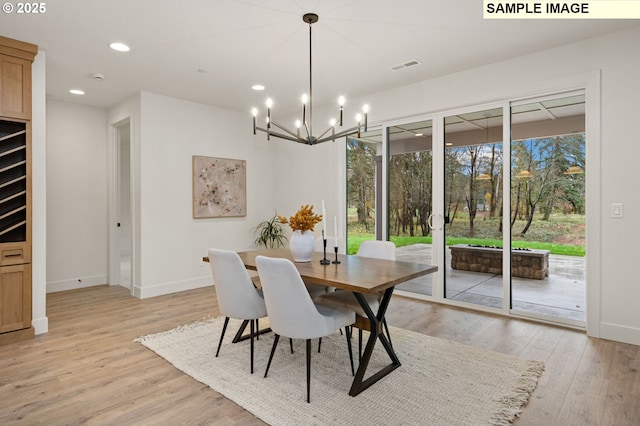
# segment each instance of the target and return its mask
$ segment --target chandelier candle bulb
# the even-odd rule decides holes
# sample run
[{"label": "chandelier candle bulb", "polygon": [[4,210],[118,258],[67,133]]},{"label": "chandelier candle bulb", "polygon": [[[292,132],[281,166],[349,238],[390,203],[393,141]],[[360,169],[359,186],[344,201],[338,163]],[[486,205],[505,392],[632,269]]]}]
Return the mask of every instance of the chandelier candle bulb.
[{"label": "chandelier candle bulb", "polygon": [[363,107],[364,117],[364,131],[367,132],[368,128],[368,115],[369,107],[366,103]]},{"label": "chandelier candle bulb", "polygon": [[273,103],[271,99],[270,98],[266,100],[267,110],[267,129],[270,129],[271,117],[270,111]]},{"label": "chandelier candle bulb", "polygon": [[306,123],[306,104],[308,100],[308,98],[306,94],[304,94],[301,99],[302,103],[302,122],[305,123]]},{"label": "chandelier candle bulb", "polygon": [[256,121],[257,113],[258,113],[256,108],[253,108],[252,111],[253,130],[253,134],[256,135]]}]

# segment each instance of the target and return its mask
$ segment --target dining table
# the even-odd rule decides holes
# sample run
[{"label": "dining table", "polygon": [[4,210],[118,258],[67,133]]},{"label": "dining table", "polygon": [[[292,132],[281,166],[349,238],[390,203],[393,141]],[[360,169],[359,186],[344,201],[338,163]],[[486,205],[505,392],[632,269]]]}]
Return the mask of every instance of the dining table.
[{"label": "dining table", "polygon": [[[383,331],[382,325],[396,285],[437,271],[437,266],[421,263],[380,259],[354,255],[331,254],[329,260],[323,252],[314,252],[309,262],[295,262],[289,248],[271,248],[237,252],[247,269],[257,271],[256,256],[263,256],[290,259],[295,266],[304,282],[322,285],[344,291],[351,291],[367,316],[355,322],[357,327],[366,329],[370,332],[349,392],[352,397],[357,395],[399,367],[401,363],[391,343]],[[377,342],[381,343],[391,362],[364,379]],[[374,294],[381,296],[378,309],[375,313],[363,295]],[[206,257],[202,259],[208,261]]]}]

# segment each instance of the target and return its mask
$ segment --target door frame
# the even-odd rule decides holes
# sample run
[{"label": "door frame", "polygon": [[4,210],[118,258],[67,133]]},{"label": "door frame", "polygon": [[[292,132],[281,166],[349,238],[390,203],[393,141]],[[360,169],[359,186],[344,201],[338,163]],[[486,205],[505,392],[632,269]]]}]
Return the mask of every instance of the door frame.
[{"label": "door frame", "polygon": [[120,193],[121,173],[121,128],[128,123],[129,127],[129,211],[131,229],[131,243],[129,247],[131,254],[131,277],[129,285],[125,287],[130,289],[132,295],[134,295],[137,257],[135,248],[135,231],[136,222],[134,218],[134,146],[134,122],[130,116],[110,124],[109,155],[109,210],[108,214],[109,250],[108,266],[109,276],[108,281],[109,285],[121,285],[120,266],[121,243],[119,230],[121,197]]}]

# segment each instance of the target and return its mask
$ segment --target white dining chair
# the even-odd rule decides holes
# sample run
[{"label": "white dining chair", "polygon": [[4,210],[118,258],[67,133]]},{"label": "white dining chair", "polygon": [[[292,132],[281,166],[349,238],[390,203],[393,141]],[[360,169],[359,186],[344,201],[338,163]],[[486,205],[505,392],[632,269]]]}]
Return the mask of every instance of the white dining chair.
[{"label": "white dining chair", "polygon": [[213,249],[208,250],[209,260],[217,297],[220,313],[226,316],[215,356],[218,357],[228,323],[230,318],[250,321],[250,368],[252,375],[254,368],[254,337],[259,334],[258,320],[267,316],[266,305],[261,291],[256,289],[238,254],[232,251]]},{"label": "white dining chair", "polygon": [[[394,243],[390,241],[374,240],[364,240],[357,251],[357,256],[367,257],[379,259],[392,260],[396,260],[396,247]],[[362,307],[351,291],[335,291],[324,295],[318,296],[317,301],[334,305],[349,309],[355,311],[356,315],[364,319],[368,318]],[[382,295],[376,294],[362,294],[374,313],[378,311]],[[383,324],[389,342],[391,345],[391,339],[386,319],[384,319]],[[361,355],[362,341],[362,329],[359,327],[359,355]]]},{"label": "white dining chair", "polygon": [[[355,312],[339,307],[334,307],[314,302],[305,287],[302,278],[293,263],[288,259],[259,256],[255,260],[262,285],[271,328],[275,335],[274,341],[264,376],[267,376],[280,336],[285,336],[291,339],[306,339],[307,402],[310,402],[311,348],[311,340],[331,335],[341,328],[345,328],[353,323],[355,319]],[[354,370],[351,345],[350,332],[346,332],[348,350],[351,364],[352,374]]]}]

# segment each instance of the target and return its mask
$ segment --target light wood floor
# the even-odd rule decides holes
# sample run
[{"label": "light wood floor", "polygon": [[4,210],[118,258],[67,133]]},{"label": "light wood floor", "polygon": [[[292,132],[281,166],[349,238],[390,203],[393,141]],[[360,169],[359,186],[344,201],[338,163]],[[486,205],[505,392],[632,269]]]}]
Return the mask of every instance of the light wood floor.
[{"label": "light wood floor", "polygon": [[[47,313],[49,320],[49,332],[30,341],[0,346],[0,424],[99,424],[154,424],[180,424],[253,425],[264,424],[241,408],[178,370],[133,340],[141,335],[162,331],[212,315],[218,315],[214,287],[143,300],[131,297],[126,289],[119,287],[100,286],[47,295]],[[423,333],[525,358],[546,361],[546,369],[526,409],[515,425],[640,425],[640,347],[603,340],[587,338],[582,332],[489,315],[394,296],[388,316],[389,324]]]}]

